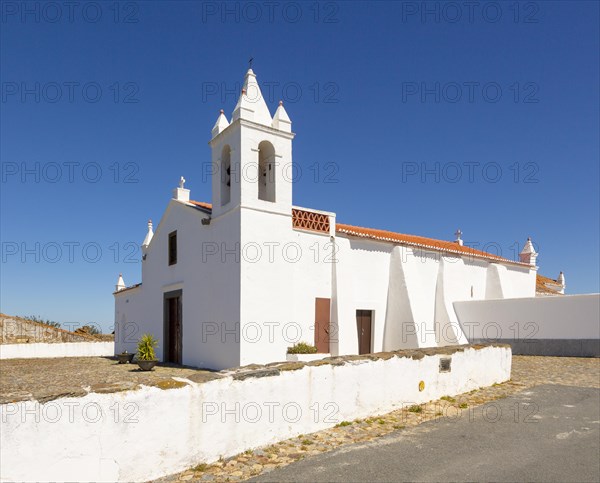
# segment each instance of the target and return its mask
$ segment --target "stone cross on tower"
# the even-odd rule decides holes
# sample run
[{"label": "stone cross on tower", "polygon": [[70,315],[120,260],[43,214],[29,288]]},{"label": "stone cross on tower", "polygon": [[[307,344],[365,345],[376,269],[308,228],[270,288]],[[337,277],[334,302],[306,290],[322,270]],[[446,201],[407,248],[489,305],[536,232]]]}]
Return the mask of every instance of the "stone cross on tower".
[{"label": "stone cross on tower", "polygon": [[180,189],[184,189],[184,184],[186,180],[185,179],[182,175],[180,178],[179,187]]}]

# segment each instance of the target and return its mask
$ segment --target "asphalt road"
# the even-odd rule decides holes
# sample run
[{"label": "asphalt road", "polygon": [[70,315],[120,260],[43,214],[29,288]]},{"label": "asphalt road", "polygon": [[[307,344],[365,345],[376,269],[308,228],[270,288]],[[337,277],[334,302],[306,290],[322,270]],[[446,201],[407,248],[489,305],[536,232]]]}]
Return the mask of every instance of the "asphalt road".
[{"label": "asphalt road", "polygon": [[460,419],[441,418],[412,428],[399,431],[367,444],[357,444],[300,461],[249,480],[260,482],[291,481],[310,482],[399,481],[553,481],[600,482],[600,389],[547,385],[543,385],[465,412]]}]

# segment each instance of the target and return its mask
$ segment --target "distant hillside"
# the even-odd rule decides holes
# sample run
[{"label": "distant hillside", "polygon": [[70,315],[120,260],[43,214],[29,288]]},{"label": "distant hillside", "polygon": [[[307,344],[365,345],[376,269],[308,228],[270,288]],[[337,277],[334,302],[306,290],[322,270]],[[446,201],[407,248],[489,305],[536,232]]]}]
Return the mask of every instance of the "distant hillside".
[{"label": "distant hillside", "polygon": [[93,330],[85,326],[73,332],[51,325],[29,318],[8,315],[0,313],[0,344],[30,343],[39,342],[51,343],[68,342],[88,342],[113,340],[114,336],[110,335],[96,334],[92,334]]}]

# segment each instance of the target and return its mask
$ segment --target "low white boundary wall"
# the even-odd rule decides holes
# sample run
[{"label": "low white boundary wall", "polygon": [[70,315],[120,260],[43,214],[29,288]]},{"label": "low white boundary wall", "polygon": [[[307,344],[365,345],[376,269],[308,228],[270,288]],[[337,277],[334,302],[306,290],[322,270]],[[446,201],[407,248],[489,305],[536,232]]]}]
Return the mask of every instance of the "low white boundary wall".
[{"label": "low white boundary wall", "polygon": [[463,330],[470,342],[507,343],[513,346],[513,354],[530,354],[535,355],[600,357],[600,294],[577,295],[454,302],[454,307]]},{"label": "low white boundary wall", "polygon": [[56,343],[31,343],[9,344],[0,344],[0,359],[31,358],[48,358],[71,357],[113,356],[114,356],[114,341],[102,342],[98,342],[78,342]]},{"label": "low white boundary wall", "polygon": [[[510,376],[511,352],[508,346],[450,348],[449,354],[415,351],[374,360],[354,358],[320,365],[312,363],[295,370],[278,370],[272,366],[248,373],[239,372],[213,381],[198,383],[183,379],[189,385],[177,389],[163,390],[153,387],[144,387],[140,390],[105,394],[92,393],[84,397],[58,399],[41,405],[35,401],[0,405],[2,424],[0,439],[1,479],[5,481],[145,481],[180,471],[203,462],[208,463],[284,439],[330,427],[342,421],[385,413],[404,406],[436,399],[444,395],[454,395],[508,380]],[[440,358],[451,358],[451,372],[440,372]],[[420,380],[425,383],[424,390],[419,390]]]}]

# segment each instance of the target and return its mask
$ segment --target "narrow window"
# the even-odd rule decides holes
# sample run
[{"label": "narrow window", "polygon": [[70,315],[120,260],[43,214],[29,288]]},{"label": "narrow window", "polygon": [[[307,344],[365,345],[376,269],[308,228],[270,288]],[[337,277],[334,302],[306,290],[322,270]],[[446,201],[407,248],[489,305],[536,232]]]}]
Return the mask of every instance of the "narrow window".
[{"label": "narrow window", "polygon": [[231,150],[228,145],[223,148],[221,159],[221,206],[224,206],[230,202],[231,194]]},{"label": "narrow window", "polygon": [[177,263],[177,231],[169,233],[168,242],[168,255],[169,265],[173,265]]},{"label": "narrow window", "polygon": [[258,147],[259,151],[258,176],[258,198],[265,201],[274,202],[276,201],[276,193],[275,189],[276,185],[275,160],[275,152],[273,147],[268,141],[262,141]]}]

